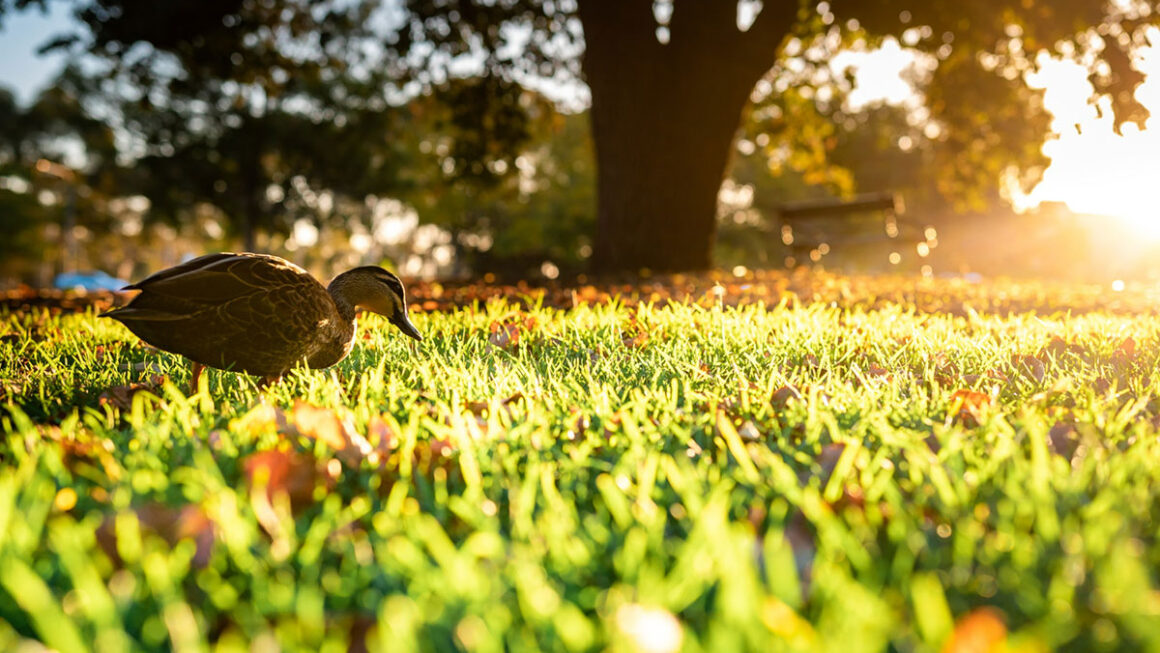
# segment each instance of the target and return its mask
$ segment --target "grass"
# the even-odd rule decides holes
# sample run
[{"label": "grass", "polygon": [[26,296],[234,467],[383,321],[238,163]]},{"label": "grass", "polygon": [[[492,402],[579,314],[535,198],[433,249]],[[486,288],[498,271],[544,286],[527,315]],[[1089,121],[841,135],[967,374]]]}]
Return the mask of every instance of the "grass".
[{"label": "grass", "polygon": [[[263,395],[250,378],[218,372],[187,398],[188,371],[178,358],[142,347],[125,329],[91,314],[8,313],[0,327],[3,439],[0,443],[0,650],[34,639],[59,650],[344,650],[365,645],[372,650],[778,650],[907,651],[964,650],[969,641],[1005,642],[1010,650],[1160,650],[1160,377],[1160,321],[1140,314],[950,316],[889,305],[871,310],[812,304],[791,308],[686,304],[628,307],[615,303],[561,310],[499,302],[413,318],[427,339],[414,345],[377,318],[363,319],[353,355],[329,371],[300,370]],[[374,451],[339,446],[365,435]]]}]

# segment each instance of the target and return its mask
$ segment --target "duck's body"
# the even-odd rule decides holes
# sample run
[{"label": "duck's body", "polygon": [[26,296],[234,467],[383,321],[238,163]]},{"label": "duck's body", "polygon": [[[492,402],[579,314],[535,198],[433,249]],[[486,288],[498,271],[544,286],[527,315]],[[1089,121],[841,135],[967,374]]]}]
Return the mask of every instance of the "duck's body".
[{"label": "duck's body", "polygon": [[102,314],[121,321],[135,334],[155,347],[185,356],[195,363],[195,379],[201,365],[276,379],[304,360],[310,368],[326,368],[340,361],[349,353],[354,339],[356,309],[364,308],[384,315],[407,335],[422,339],[407,319],[403,287],[394,275],[378,267],[357,268],[336,277],[326,288],[303,269],[274,255],[221,253],[203,256],[152,275],[125,289],[141,291],[127,306]]}]

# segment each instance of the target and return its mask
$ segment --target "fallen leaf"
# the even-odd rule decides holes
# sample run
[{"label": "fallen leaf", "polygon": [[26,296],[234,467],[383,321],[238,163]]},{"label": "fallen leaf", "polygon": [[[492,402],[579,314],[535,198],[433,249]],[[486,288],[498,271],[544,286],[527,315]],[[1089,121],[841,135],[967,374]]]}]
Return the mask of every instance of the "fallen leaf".
[{"label": "fallen leaf", "polygon": [[314,457],[290,451],[271,450],[251,454],[244,459],[243,466],[246,483],[251,492],[258,488],[263,488],[268,500],[272,501],[277,494],[284,494],[289,498],[292,510],[299,510],[313,503],[314,491],[320,485],[331,486],[333,479],[322,471]]},{"label": "fallen leaf", "polygon": [[358,468],[362,463],[375,449],[364,436],[355,429],[352,414],[348,411],[315,406],[301,400],[296,400],[294,410],[286,416],[288,423],[285,428],[287,433],[322,442],[334,451],[337,458],[344,464],[351,468]]},{"label": "fallen leaf", "polygon": [[957,413],[956,418],[970,428],[979,425],[981,414],[985,408],[991,404],[992,400],[990,395],[980,392],[963,389],[954,391],[950,398],[951,411]]},{"label": "fallen leaf", "polygon": [[1037,383],[1043,383],[1043,379],[1047,374],[1047,370],[1042,361],[1033,356],[1028,356],[1019,354],[1015,354],[1011,359],[1011,365],[1022,374]]},{"label": "fallen leaf", "polygon": [[942,653],[998,653],[1006,650],[1007,631],[1001,614],[998,610],[988,607],[981,607],[973,610],[958,620],[951,635],[942,649]]},{"label": "fallen leaf", "polygon": [[490,333],[488,339],[489,344],[493,346],[507,351],[517,347],[520,340],[520,330],[518,325],[507,323],[492,322],[489,329]]},{"label": "fallen leaf", "polygon": [[399,438],[395,431],[385,419],[378,415],[374,415],[369,421],[367,425],[367,439],[375,448],[375,450],[381,453],[387,453],[398,447],[399,443]]},{"label": "fallen leaf", "polygon": [[845,443],[831,443],[824,446],[819,454],[817,460],[821,467],[821,485],[825,486],[833,472],[846,447]]},{"label": "fallen leaf", "polygon": [[1127,358],[1131,359],[1136,357],[1137,349],[1137,343],[1135,339],[1131,337],[1126,337],[1120,344],[1117,349],[1118,353]]},{"label": "fallen leaf", "polygon": [[163,377],[154,377],[151,383],[136,383],[124,385],[118,385],[110,387],[101,393],[97,399],[101,406],[109,405],[124,411],[131,410],[133,398],[138,392],[147,392],[156,394],[159,389],[167,379]]},{"label": "fallen leaf", "polygon": [[770,401],[775,407],[784,408],[793,400],[802,400],[802,394],[798,389],[791,385],[784,385],[775,390],[771,397]]},{"label": "fallen leaf", "polygon": [[[172,546],[185,539],[192,539],[197,547],[191,564],[196,568],[203,568],[208,564],[213,548],[215,536],[215,525],[199,506],[191,504],[177,507],[156,503],[149,503],[134,510],[143,533],[151,533],[161,538]],[[117,548],[116,517],[112,515],[106,517],[96,532],[97,543],[114,564],[118,566],[122,564]]]},{"label": "fallen leaf", "polygon": [[1057,423],[1050,428],[1048,435],[1048,442],[1049,448],[1052,452],[1065,458],[1070,461],[1074,455],[1079,445],[1079,440],[1078,431],[1074,423],[1069,421],[1063,421]]},{"label": "fallen leaf", "polygon": [[650,337],[644,328],[637,322],[633,319],[628,325],[621,329],[621,341],[623,346],[633,349],[642,349],[649,343]]},{"label": "fallen leaf", "polygon": [[315,406],[301,400],[296,400],[292,414],[292,424],[297,433],[304,437],[322,442],[337,452],[345,449],[349,442],[349,433],[354,431],[353,426],[350,422],[333,409]]},{"label": "fallen leaf", "polygon": [[762,440],[763,436],[754,423],[750,420],[745,420],[737,430],[739,435],[744,442],[757,442]]}]

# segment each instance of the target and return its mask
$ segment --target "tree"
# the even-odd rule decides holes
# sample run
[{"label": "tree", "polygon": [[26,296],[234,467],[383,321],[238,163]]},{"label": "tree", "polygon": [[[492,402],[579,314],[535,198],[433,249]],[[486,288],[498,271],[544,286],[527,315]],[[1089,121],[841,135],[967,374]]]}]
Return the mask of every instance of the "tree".
[{"label": "tree", "polygon": [[[1048,129],[1038,94],[1024,86],[1022,76],[1036,51],[1068,47],[1092,53],[1101,63],[1092,79],[1096,93],[1110,94],[1120,120],[1141,121],[1146,114],[1131,95],[1141,76],[1132,68],[1130,52],[1144,40],[1143,27],[1158,16],[1146,3],[1119,3],[1106,10],[1104,2],[1036,3],[1008,0],[979,2],[892,0],[836,0],[822,3],[768,0],[764,2],[613,0],[526,0],[500,3],[411,0],[406,3],[410,19],[397,46],[405,53],[434,43],[442,56],[476,52],[487,74],[519,77],[579,72],[591,91],[591,118],[598,170],[598,209],[593,268],[603,272],[705,268],[711,263],[717,193],[729,163],[730,147],[757,83],[772,82],[775,97],[815,81],[790,72],[789,59],[810,63],[810,52],[818,42],[879,38],[887,34],[909,33],[907,40],[938,59],[938,66],[925,86],[931,119],[944,126],[939,161],[943,188],[950,194],[968,195],[996,183],[997,173],[1011,164],[1042,164],[1038,148]],[[756,14],[749,25],[738,26],[740,9]],[[583,55],[568,46],[583,39]],[[430,54],[423,62],[426,67],[439,57]]]},{"label": "tree", "polygon": [[256,232],[287,229],[286,215],[272,189],[299,177],[341,192],[362,193],[369,185],[381,187],[392,179],[393,158],[384,155],[393,115],[386,97],[387,85],[366,47],[373,4],[326,1],[286,0],[271,2],[181,0],[161,3],[144,0],[95,0],[74,3],[74,16],[88,31],[56,37],[45,49],[61,48],[89,55],[89,88],[85,99],[134,141],[124,153],[133,159],[135,172],[123,178],[125,193],[144,193],[152,202],[151,216],[179,222],[199,204],[213,205],[227,220],[226,226],[252,250]]},{"label": "tree", "polygon": [[[113,62],[113,71],[139,88],[145,108],[162,105],[190,111],[172,121],[188,127],[155,130],[144,146],[167,157],[167,135],[201,132],[212,135],[239,121],[254,129],[235,136],[250,159],[238,161],[242,216],[259,215],[265,179],[258,173],[271,137],[261,117],[301,102],[324,121],[335,121],[351,106],[385,109],[419,93],[432,93],[459,76],[488,80],[460,111],[489,133],[488,146],[511,143],[497,119],[510,110],[511,85],[584,80],[591,97],[591,126],[597,165],[597,212],[592,267],[601,272],[703,268],[711,264],[717,192],[729,166],[731,148],[745,112],[771,105],[783,109],[768,114],[775,129],[807,132],[810,138],[797,140],[815,159],[828,151],[827,112],[810,110],[812,88],[833,83],[823,75],[827,56],[844,45],[895,35],[937,64],[922,85],[931,122],[940,126],[934,160],[943,193],[977,203],[985,200],[1000,174],[1017,165],[1032,179],[1043,162],[1039,148],[1049,128],[1039,95],[1022,82],[1038,51],[1068,52],[1092,64],[1094,93],[1109,97],[1119,120],[1142,121],[1146,113],[1131,93],[1141,79],[1131,54],[1145,42],[1145,27],[1160,20],[1153,1],[1038,3],[1021,0],[873,0],[741,0],[404,0],[401,6],[388,3],[380,20],[377,2],[198,0],[83,0],[76,10],[93,35],[82,43],[84,50]],[[219,140],[208,140],[204,154],[227,149]],[[6,0],[0,6],[38,4],[27,0]]]},{"label": "tree", "polygon": [[[546,262],[566,272],[582,272],[591,243],[594,202],[594,164],[586,114],[562,114],[544,97],[513,84],[509,93],[498,93],[491,87],[498,79],[454,80],[432,97],[418,98],[407,105],[413,118],[407,146],[421,153],[405,168],[409,184],[399,196],[412,204],[428,223],[436,224],[450,232],[463,272],[493,272],[506,277],[523,278],[538,275]],[[479,111],[484,102],[499,102],[503,106]],[[479,124],[480,115],[487,116],[488,129]]]},{"label": "tree", "polygon": [[66,234],[64,230],[81,227],[91,232],[107,229],[111,219],[104,202],[119,175],[114,135],[110,127],[87,112],[82,104],[77,86],[81,79],[75,68],[65,68],[53,85],[41,92],[28,107],[21,107],[8,89],[0,89],[0,230],[5,236],[0,242],[0,272],[10,275],[33,260],[54,260],[60,267],[65,264],[65,252],[57,252],[55,256],[43,251],[43,238],[46,228]]}]

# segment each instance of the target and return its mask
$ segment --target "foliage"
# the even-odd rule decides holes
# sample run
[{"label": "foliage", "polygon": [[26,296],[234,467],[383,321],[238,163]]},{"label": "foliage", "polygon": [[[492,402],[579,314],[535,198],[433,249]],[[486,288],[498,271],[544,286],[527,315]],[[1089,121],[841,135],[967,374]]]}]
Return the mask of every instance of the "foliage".
[{"label": "foliage", "polygon": [[[586,114],[563,114],[535,93],[524,92],[524,103],[532,103],[537,109],[521,127],[526,132],[518,141],[523,147],[513,154],[500,144],[483,156],[463,155],[464,150],[486,151],[489,145],[478,142],[480,132],[447,116],[448,105],[441,102],[413,103],[421,112],[414,134],[423,141],[410,145],[428,154],[417,159],[410,188],[404,195],[426,219],[451,231],[463,262],[476,273],[495,272],[510,277],[536,277],[545,261],[575,273],[584,268],[584,247],[590,244],[594,207],[595,165]],[[486,162],[472,173],[469,161]]]},{"label": "foliage", "polygon": [[756,290],[743,282],[672,304],[588,303],[589,290],[577,288],[569,310],[499,300],[413,318],[427,338],[413,346],[372,315],[351,356],[332,371],[299,371],[260,400],[252,380],[218,372],[188,398],[177,386],[189,377],[181,360],[140,346],[121,327],[92,315],[7,314],[0,329],[0,368],[6,403],[0,459],[0,640],[7,649],[33,638],[55,648],[249,648],[250,643],[322,650],[364,641],[373,650],[602,650],[971,650],[972,642],[1018,650],[1148,650],[1160,645],[1156,606],[1158,446],[1160,332],[1153,314],[979,313],[964,304],[1009,306],[1013,297],[1042,298],[1045,289],[926,284],[930,299],[962,311],[929,313],[888,299],[914,292],[913,282],[882,282],[865,295],[843,294],[852,309],[767,294],[770,304],[718,305]]},{"label": "foliage", "polygon": [[[750,115],[742,130],[766,135],[765,153],[776,168],[791,169],[806,182],[848,193],[855,183],[836,150],[860,110],[842,102],[850,84],[829,70],[829,62],[842,48],[869,49],[894,36],[914,52],[921,63],[913,72],[926,106],[909,127],[922,133],[924,183],[961,208],[982,209],[997,198],[1000,179],[1016,169],[1024,183],[1036,180],[1046,162],[1040,149],[1050,127],[1040,95],[1023,81],[1040,53],[1055,53],[1090,66],[1093,96],[1106,99],[1118,120],[1142,123],[1148,114],[1133,95],[1142,77],[1132,62],[1160,14],[1149,1],[1057,3],[1053,6],[1014,0],[914,2],[910,0],[803,2],[609,2],[514,0],[504,2],[409,0],[398,5],[369,2],[281,0],[268,2],[214,1],[85,0],[72,5],[85,33],[66,35],[49,45],[90,57],[85,95],[134,138],[121,154],[138,162],[122,188],[150,196],[154,215],[185,221],[200,203],[214,206],[244,235],[260,229],[284,233],[294,212],[281,201],[302,186],[357,204],[370,194],[381,198],[413,189],[415,154],[403,148],[412,122],[402,105],[414,102],[452,132],[447,175],[485,208],[435,216],[433,221],[503,240],[489,201],[508,202],[517,183],[514,161],[528,145],[545,108],[526,88],[570,87],[576,104],[592,98],[596,215],[586,239],[595,250],[594,265],[610,270],[707,266],[715,229],[712,208],[741,115]],[[9,0],[0,4],[0,12],[43,5],[43,1]],[[738,26],[739,15],[749,13],[751,24]],[[553,247],[571,253],[574,241]]]},{"label": "foliage", "polygon": [[288,226],[277,201],[269,200],[270,187],[282,186],[284,195],[292,177],[300,177],[315,185],[326,183],[334,193],[363,193],[369,179],[380,192],[389,190],[395,174],[383,174],[398,162],[383,155],[391,122],[381,74],[364,56],[371,5],[364,3],[316,3],[186,2],[159,4],[148,2],[104,0],[76,5],[74,13],[87,32],[62,36],[47,47],[88,54],[91,84],[85,97],[132,139],[125,153],[137,164],[121,181],[123,192],[145,194],[154,204],[150,215],[174,221],[187,221],[199,203],[211,204],[225,215],[232,230],[252,243],[254,230],[284,231]]},{"label": "foliage", "polygon": [[16,272],[10,267],[22,260],[39,257],[42,253],[43,244],[36,229],[49,221],[48,211],[37,202],[34,196],[0,188],[0,231],[6,235],[0,242],[0,275],[8,275]]},{"label": "foliage", "polygon": [[[1056,52],[1090,65],[1093,94],[1109,99],[1118,122],[1142,122],[1148,114],[1133,95],[1142,75],[1131,64],[1157,14],[1148,2],[1106,4],[1099,1],[1048,6],[1002,0],[981,3],[889,1],[800,3],[740,3],[757,12],[751,24],[738,28],[738,3],[652,3],[546,2],[527,0],[510,4],[410,2],[406,36],[396,44],[405,54],[420,49],[423,67],[469,52],[476,53],[488,75],[525,76],[529,68],[553,75],[583,75],[592,93],[596,148],[602,155],[595,265],[607,269],[706,267],[714,230],[709,200],[728,164],[715,155],[726,150],[743,107],[751,100],[769,139],[768,151],[775,164],[785,162],[811,182],[850,186],[829,156],[848,110],[842,104],[843,79],[835,79],[827,64],[839,48],[869,48],[891,34],[926,57],[931,67],[916,77],[927,101],[924,122],[934,127],[927,167],[941,193],[961,208],[983,209],[996,198],[1001,176],[1017,167],[1025,184],[1036,180],[1046,163],[1040,148],[1050,128],[1039,94],[1023,82],[1038,52]],[[513,45],[531,31],[527,57]],[[675,206],[654,200],[664,194],[678,196]],[[665,224],[681,236],[664,240]],[[582,58],[577,46],[582,26],[585,43]],[[654,201],[633,201],[643,194]]]},{"label": "foliage", "polygon": [[27,262],[54,258],[45,249],[44,235],[47,225],[57,226],[68,213],[74,225],[90,230],[106,230],[112,218],[106,204],[115,187],[120,171],[113,129],[105,122],[93,116],[82,101],[84,78],[76,68],[68,67],[60,74],[56,84],[40,93],[28,107],[20,107],[11,91],[0,89],[0,179],[0,228],[6,237],[0,244],[1,273],[14,276]]}]

